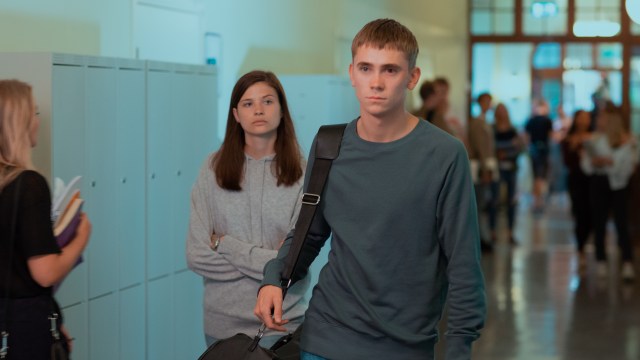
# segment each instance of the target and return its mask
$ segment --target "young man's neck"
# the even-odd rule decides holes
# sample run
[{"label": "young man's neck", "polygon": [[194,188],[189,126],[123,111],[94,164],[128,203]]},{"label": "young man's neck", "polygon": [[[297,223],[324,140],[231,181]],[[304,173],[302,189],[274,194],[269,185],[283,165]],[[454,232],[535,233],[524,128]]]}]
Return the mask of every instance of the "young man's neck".
[{"label": "young man's neck", "polygon": [[364,140],[372,142],[378,142],[382,143],[391,142],[402,138],[410,133],[418,123],[419,119],[406,111],[406,110],[402,109],[392,114],[386,114],[383,116],[377,116],[370,114],[366,114],[362,113],[356,125],[358,135]]}]

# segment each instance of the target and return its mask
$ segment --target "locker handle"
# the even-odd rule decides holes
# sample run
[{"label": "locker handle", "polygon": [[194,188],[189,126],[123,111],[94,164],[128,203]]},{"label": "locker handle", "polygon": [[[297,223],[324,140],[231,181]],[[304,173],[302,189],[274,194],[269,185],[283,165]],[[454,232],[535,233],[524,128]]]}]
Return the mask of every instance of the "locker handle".
[{"label": "locker handle", "polygon": [[94,179],[91,183],[91,187],[96,187],[96,182]]},{"label": "locker handle", "polygon": [[121,181],[124,185],[127,181],[127,178],[125,177],[123,177]]}]

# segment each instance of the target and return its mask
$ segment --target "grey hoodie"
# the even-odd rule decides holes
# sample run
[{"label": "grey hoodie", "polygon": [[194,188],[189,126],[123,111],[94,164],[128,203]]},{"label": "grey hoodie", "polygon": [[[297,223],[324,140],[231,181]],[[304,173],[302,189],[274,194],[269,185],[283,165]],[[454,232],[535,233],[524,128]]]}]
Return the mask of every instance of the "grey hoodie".
[{"label": "grey hoodie", "polygon": [[[302,189],[302,178],[293,186],[277,186],[277,178],[273,175],[275,163],[272,156],[257,160],[245,155],[245,175],[241,183],[242,191],[230,191],[220,188],[209,165],[212,154],[204,163],[192,191],[191,213],[186,245],[186,255],[189,268],[196,273],[203,276],[205,289],[204,294],[204,333],[215,338],[225,338],[240,332],[254,336],[261,324],[253,312],[265,264],[276,255],[281,242],[294,225],[299,212]],[[285,316],[292,321],[285,327],[293,331],[302,321],[307,302],[304,295],[309,285],[308,277],[288,291],[285,303]],[[215,253],[210,246],[210,238],[213,233],[224,236]],[[304,159],[300,159],[305,169]],[[266,335],[276,335],[267,331]]]}]

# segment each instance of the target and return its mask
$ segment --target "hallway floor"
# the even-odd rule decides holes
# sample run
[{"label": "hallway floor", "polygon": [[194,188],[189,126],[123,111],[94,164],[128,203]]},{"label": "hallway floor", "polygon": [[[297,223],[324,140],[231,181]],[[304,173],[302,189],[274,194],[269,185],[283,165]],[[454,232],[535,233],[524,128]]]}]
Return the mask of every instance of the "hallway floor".
[{"label": "hallway floor", "polygon": [[[515,236],[520,245],[511,247],[506,241],[506,235],[500,236],[494,253],[483,256],[482,262],[485,273],[488,307],[488,318],[480,339],[474,343],[473,358],[495,360],[640,360],[640,278],[630,284],[620,280],[620,267],[614,229],[610,223],[607,241],[609,269],[606,277],[597,277],[592,239],[587,248],[588,261],[584,270],[579,270],[578,260],[573,241],[572,223],[569,213],[569,203],[563,195],[551,200],[543,214],[534,215],[523,204],[517,219]],[[443,359],[442,347],[439,343],[439,359]],[[640,275],[638,263],[636,259],[636,274]]]}]

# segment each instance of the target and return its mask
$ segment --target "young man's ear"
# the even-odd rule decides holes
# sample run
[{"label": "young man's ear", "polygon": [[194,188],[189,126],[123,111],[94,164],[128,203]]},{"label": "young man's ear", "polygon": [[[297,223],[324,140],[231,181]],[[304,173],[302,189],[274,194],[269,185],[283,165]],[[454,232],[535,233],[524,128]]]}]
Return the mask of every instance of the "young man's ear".
[{"label": "young man's ear", "polygon": [[413,90],[416,86],[419,80],[421,75],[421,71],[419,67],[415,66],[414,68],[410,70],[410,79],[407,87],[408,87],[409,90]]},{"label": "young man's ear", "polygon": [[353,78],[353,63],[350,63],[349,66],[349,75],[352,87],[356,87],[355,86]]}]

